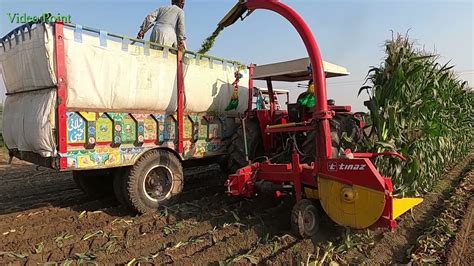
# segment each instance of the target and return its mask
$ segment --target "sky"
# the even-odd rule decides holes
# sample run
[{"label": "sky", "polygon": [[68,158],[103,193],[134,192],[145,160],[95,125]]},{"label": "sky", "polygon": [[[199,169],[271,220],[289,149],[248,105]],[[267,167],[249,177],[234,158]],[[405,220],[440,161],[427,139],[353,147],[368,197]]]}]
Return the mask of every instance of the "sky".
[{"label": "sky", "polygon": [[[337,105],[353,105],[353,109],[359,111],[365,110],[363,103],[367,96],[357,97],[358,89],[363,85],[367,72],[371,66],[379,65],[384,57],[383,42],[391,37],[392,31],[404,33],[408,31],[411,38],[426,49],[440,54],[442,62],[450,61],[461,78],[468,81],[471,87],[474,86],[474,0],[462,0],[441,1],[435,0],[392,1],[386,0],[336,0],[328,1],[306,0],[285,0],[284,2],[300,13],[312,30],[320,47],[324,60],[346,67],[352,75],[328,80],[328,97],[336,100]],[[74,1],[64,0],[0,0],[0,37],[19,25],[10,22],[8,13],[35,15],[47,12],[64,15],[71,15],[71,22],[134,37],[146,15],[160,6],[169,4],[169,1],[159,0],[78,0]],[[243,21],[238,22],[221,33],[209,54],[246,63],[263,64],[306,57],[307,53],[301,40],[290,24],[276,14],[266,11],[258,10]],[[188,50],[198,50],[202,41],[212,33],[220,20],[238,0],[188,0],[185,7]],[[295,83],[278,83],[276,87],[292,90],[291,97],[294,101],[300,92]],[[0,93],[4,98],[5,87],[0,78]]]}]

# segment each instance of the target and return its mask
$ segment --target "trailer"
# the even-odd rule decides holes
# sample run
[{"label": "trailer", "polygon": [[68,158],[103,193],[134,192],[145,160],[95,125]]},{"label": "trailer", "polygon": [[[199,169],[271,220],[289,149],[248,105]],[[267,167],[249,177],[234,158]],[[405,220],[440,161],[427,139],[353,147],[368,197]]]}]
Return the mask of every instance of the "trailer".
[{"label": "trailer", "polygon": [[[0,60],[7,91],[3,117],[3,137],[11,157],[61,171],[72,171],[75,183],[92,198],[100,198],[113,190],[119,202],[139,213],[151,212],[176,200],[183,187],[183,165],[208,164],[217,162],[227,169],[230,145],[241,123],[240,116],[255,108],[256,97],[248,97],[259,91],[268,97],[268,90],[254,88],[252,74],[265,67],[245,66],[239,62],[172,48],[76,24],[50,23],[28,23],[13,30],[0,40]],[[233,109],[228,110],[230,101],[239,102]],[[282,116],[287,111],[279,110]],[[332,76],[333,69],[328,69]]]}]

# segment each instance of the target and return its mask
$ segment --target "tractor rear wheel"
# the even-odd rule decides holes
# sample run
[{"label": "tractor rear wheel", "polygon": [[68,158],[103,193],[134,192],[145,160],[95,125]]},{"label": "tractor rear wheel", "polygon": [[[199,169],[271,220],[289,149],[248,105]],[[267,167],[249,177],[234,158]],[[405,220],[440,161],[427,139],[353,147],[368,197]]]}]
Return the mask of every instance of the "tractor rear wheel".
[{"label": "tractor rear wheel", "polygon": [[[167,151],[161,150],[153,150],[144,154],[132,167],[128,168],[122,177],[116,175],[117,182],[115,191],[119,200],[124,200],[132,210],[142,214],[156,211],[161,206],[170,204],[177,200],[177,196],[183,190],[184,178],[182,166],[180,160],[173,154]],[[120,178],[122,182],[123,187],[120,191]],[[121,197],[120,193],[125,193]]]},{"label": "tractor rear wheel", "polygon": [[[330,121],[331,140],[332,146],[332,156],[336,158],[338,157],[339,151],[341,149],[349,148],[353,149],[355,145],[349,145],[347,146],[343,145],[343,134],[346,133],[346,136],[350,138],[354,141],[354,144],[361,141],[362,137],[361,136],[362,132],[357,123],[355,119],[351,115],[345,114],[336,114]],[[302,158],[302,162],[310,164],[310,163],[315,161],[316,155],[316,137],[317,131],[312,131],[307,134],[306,139],[303,144],[303,151],[304,155]]]},{"label": "tractor rear wheel", "polygon": [[318,210],[316,206],[309,199],[303,199],[296,203],[292,210],[291,221],[291,228],[293,233],[297,236],[303,238],[309,238],[313,236],[318,232],[320,223],[320,218]]},{"label": "tractor rear wheel", "polygon": [[[227,161],[227,166],[225,170],[229,173],[235,173],[238,169],[244,167],[249,163],[246,161],[245,150],[245,143],[242,124],[231,138],[231,139],[227,147],[228,154]],[[261,134],[260,127],[259,123],[257,119],[246,120],[246,130],[248,153],[249,159],[252,160],[258,157],[263,155],[263,147]]]}]

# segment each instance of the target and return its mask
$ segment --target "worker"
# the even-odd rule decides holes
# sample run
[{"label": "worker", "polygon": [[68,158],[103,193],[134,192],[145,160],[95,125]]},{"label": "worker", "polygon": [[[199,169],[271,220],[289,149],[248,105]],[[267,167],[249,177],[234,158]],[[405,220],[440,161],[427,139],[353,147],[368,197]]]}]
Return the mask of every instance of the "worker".
[{"label": "worker", "polygon": [[308,84],[308,90],[299,95],[297,102],[298,103],[308,109],[312,109],[315,105],[316,103],[315,94],[315,88],[313,82],[313,80],[311,79]]},{"label": "worker", "polygon": [[171,0],[171,6],[164,6],[159,8],[148,15],[143,22],[137,38],[142,40],[145,34],[153,25],[155,22],[149,41],[158,43],[162,45],[173,47],[177,47],[181,49],[186,49],[185,24],[185,18],[183,9],[185,4],[185,0]]}]

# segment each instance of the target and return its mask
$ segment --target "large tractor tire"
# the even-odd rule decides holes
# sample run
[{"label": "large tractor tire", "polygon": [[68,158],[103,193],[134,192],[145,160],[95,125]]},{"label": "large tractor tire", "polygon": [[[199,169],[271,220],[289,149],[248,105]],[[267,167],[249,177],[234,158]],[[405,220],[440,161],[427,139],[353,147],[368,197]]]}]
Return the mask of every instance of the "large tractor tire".
[{"label": "large tractor tire", "polygon": [[93,199],[98,199],[109,196],[113,195],[113,174],[111,170],[86,170],[84,171],[73,171],[73,179],[77,186],[86,194]]},{"label": "large tractor tire", "polygon": [[[354,141],[354,144],[360,142],[362,138],[363,133],[358,124],[355,118],[348,114],[336,114],[330,121],[331,140],[332,146],[332,153],[333,157],[338,157],[339,150],[348,148],[353,149],[355,145],[344,145],[343,134],[350,138]],[[316,153],[316,137],[317,131],[312,131],[308,133],[308,134],[303,144],[303,151],[304,155],[302,158],[302,162],[310,164],[310,163],[315,161]]]},{"label": "large tractor tire", "polygon": [[[226,172],[234,174],[238,169],[244,167],[249,163],[246,161],[245,150],[245,143],[242,124],[231,138],[231,139],[227,147],[228,152]],[[252,160],[258,157],[263,155],[263,146],[260,127],[259,123],[257,119],[250,120],[246,120],[246,130],[248,153],[249,159]]]},{"label": "large tractor tire", "polygon": [[[154,212],[161,206],[165,206],[171,204],[176,201],[183,188],[184,182],[183,168],[180,161],[175,155],[170,152],[162,150],[153,150],[144,154],[132,167],[126,168],[123,175],[116,175],[115,185],[114,186],[117,199],[126,203],[129,208],[134,211],[140,214]],[[122,189],[119,188],[121,183]]]}]

